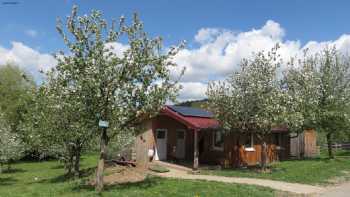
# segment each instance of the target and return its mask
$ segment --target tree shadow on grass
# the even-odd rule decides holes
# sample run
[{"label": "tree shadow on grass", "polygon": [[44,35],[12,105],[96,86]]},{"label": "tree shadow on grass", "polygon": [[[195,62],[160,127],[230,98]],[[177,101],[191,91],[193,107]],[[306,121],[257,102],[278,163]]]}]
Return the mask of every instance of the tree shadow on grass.
[{"label": "tree shadow on grass", "polygon": [[17,168],[12,168],[8,169],[3,169],[2,173],[5,174],[19,173],[23,173],[28,171],[26,170],[25,170]]},{"label": "tree shadow on grass", "polygon": [[51,167],[51,169],[63,169],[64,167],[64,165],[60,164],[58,165],[54,165],[56,166]]},{"label": "tree shadow on grass", "polygon": [[0,187],[2,186],[6,186],[14,184],[17,182],[17,179],[16,179],[12,177],[8,177],[2,178],[0,176]]},{"label": "tree shadow on grass", "polygon": [[[48,182],[53,183],[59,183],[67,181],[76,179],[76,177],[72,175],[63,174],[61,175],[48,180]],[[93,174],[94,174],[96,168],[95,167],[91,167],[91,168],[82,169],[80,172],[80,174],[79,178],[85,178],[91,176]]]},{"label": "tree shadow on grass", "polygon": [[[146,189],[160,184],[160,183],[163,179],[159,177],[155,177],[151,176],[153,177],[145,177],[147,178],[142,181],[129,183],[116,184],[112,185],[105,185],[104,187],[104,191],[116,190],[120,191],[121,190],[125,190],[142,189]],[[74,192],[91,191],[95,191],[95,187],[93,185],[86,183],[82,183],[84,184],[80,184],[72,188],[73,193]]]},{"label": "tree shadow on grass", "polygon": [[[323,162],[327,163],[332,161],[334,160],[327,157],[314,157],[312,158],[308,158],[292,159],[286,161],[293,162],[293,161],[295,162],[299,162],[297,161],[304,162],[302,161],[307,162]],[[284,162],[283,160],[282,162]]]},{"label": "tree shadow on grass", "polygon": [[346,157],[350,157],[350,151],[341,151],[343,152],[336,153],[336,156]]}]

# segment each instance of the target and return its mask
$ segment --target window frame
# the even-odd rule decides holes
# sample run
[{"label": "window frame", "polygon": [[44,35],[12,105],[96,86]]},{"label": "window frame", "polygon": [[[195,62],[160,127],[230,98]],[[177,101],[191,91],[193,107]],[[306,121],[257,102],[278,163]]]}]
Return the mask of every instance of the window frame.
[{"label": "window frame", "polygon": [[281,133],[273,133],[274,142],[274,146],[275,145],[277,150],[280,150],[284,148],[282,146],[283,142],[283,137]]},{"label": "window frame", "polygon": [[184,136],[183,137],[183,141],[184,139],[186,143],[186,130],[184,129],[176,129],[176,141],[178,138],[178,132],[183,132]]},{"label": "window frame", "polygon": [[164,134],[164,138],[159,138],[160,139],[166,139],[167,141],[167,134],[168,130],[167,129],[159,128],[154,131],[156,131],[155,134],[155,138],[158,139],[158,130],[159,131],[166,133]]},{"label": "window frame", "polygon": [[249,146],[246,146],[246,144],[244,144],[244,150],[247,151],[255,151],[254,144],[254,134],[253,133],[249,133],[250,142]]},{"label": "window frame", "polygon": [[[212,143],[212,149],[218,151],[224,151],[224,132],[221,130],[216,130],[213,132]],[[221,146],[217,146],[215,145],[216,135],[217,133],[221,133],[222,143],[222,145]]]}]

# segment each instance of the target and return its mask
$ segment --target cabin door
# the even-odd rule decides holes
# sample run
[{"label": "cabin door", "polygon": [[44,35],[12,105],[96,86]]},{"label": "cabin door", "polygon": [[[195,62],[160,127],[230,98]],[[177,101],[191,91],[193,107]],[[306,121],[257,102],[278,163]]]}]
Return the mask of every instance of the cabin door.
[{"label": "cabin door", "polygon": [[179,159],[184,159],[185,157],[185,130],[177,130],[177,135],[176,133],[177,138],[176,149],[176,157]]},{"label": "cabin door", "polygon": [[156,145],[157,143],[156,149],[156,153],[155,160],[166,160],[167,158],[167,130],[165,129],[157,129],[156,132]]}]

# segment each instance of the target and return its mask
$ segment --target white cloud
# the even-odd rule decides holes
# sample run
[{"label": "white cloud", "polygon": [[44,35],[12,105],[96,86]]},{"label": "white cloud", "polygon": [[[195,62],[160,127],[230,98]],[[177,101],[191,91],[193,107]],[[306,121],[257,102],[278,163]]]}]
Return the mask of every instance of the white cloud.
[{"label": "white cloud", "polygon": [[[269,20],[261,29],[253,29],[249,31],[237,33],[232,31],[220,29],[212,29],[208,28],[199,30],[195,37],[195,41],[200,42],[200,47],[193,49],[185,49],[179,52],[176,57],[175,60],[180,67],[186,67],[186,72],[183,79],[185,81],[197,82],[198,81],[206,81],[210,78],[215,79],[224,76],[236,68],[242,58],[249,57],[254,52],[271,49],[276,43],[281,43],[281,55],[284,56],[293,55],[299,52],[300,48],[300,41],[283,41],[283,37],[285,33],[284,29],[277,23]],[[176,69],[175,74],[179,73],[180,69]]]},{"label": "white cloud", "polygon": [[[50,54],[46,53],[42,53],[20,42],[12,42],[9,49],[0,46],[0,66],[5,64],[10,63],[17,65],[33,75],[37,81],[41,81],[43,78],[39,71],[41,70],[46,72],[51,68],[57,65],[56,59]],[[124,51],[128,49],[128,46],[120,43],[109,43],[106,47],[112,47],[112,51],[116,53],[120,57]]]},{"label": "white cloud", "polygon": [[26,30],[25,33],[27,35],[34,38],[35,37],[39,34],[38,33],[36,30],[30,29],[28,30]]},{"label": "white cloud", "polygon": [[195,36],[195,38],[194,38],[196,42],[203,44],[210,42],[212,42],[214,37],[220,34],[222,32],[218,29],[212,28],[203,28],[198,31],[198,32]]},{"label": "white cloud", "polygon": [[176,76],[179,74],[183,67],[186,67],[186,71],[182,79],[182,84],[184,88],[180,93],[180,100],[193,99],[200,99],[205,98],[205,91],[207,82],[211,80],[219,80],[225,78],[231,72],[237,68],[242,58],[247,58],[251,56],[253,52],[257,52],[263,50],[268,51],[279,42],[280,46],[279,53],[284,60],[289,60],[289,58],[302,55],[304,50],[308,49],[310,53],[316,53],[328,46],[335,46],[341,53],[350,54],[350,35],[345,34],[334,40],[320,42],[314,41],[310,41],[302,45],[299,40],[288,40],[284,39],[286,32],[279,23],[269,20],[259,29],[254,29],[244,32],[234,32],[226,29],[212,28],[201,28],[194,37],[194,41],[200,45],[196,48],[182,50],[175,56],[175,61],[179,66],[171,73]]},{"label": "white cloud", "polygon": [[109,49],[119,57],[122,57],[124,52],[130,47],[128,46],[118,42],[110,42],[105,45],[105,47]]},{"label": "white cloud", "polygon": [[205,83],[197,82],[181,82],[180,84],[183,88],[180,90],[178,100],[181,101],[192,100],[196,100],[204,98],[207,86]]},{"label": "white cloud", "polygon": [[27,46],[20,42],[12,42],[11,45],[12,45],[10,49],[7,49],[0,46],[0,65],[3,65],[7,63],[11,63],[15,64],[34,75],[36,79],[42,78],[41,77],[39,73],[40,70],[46,71],[51,68],[54,67],[57,63],[53,56],[49,54],[43,53],[41,53]]},{"label": "white cloud", "polygon": [[[279,52],[282,58],[287,60],[292,56],[300,56],[307,47],[311,53],[318,52],[327,46],[334,46],[344,53],[350,53],[350,35],[344,34],[337,39],[332,41],[326,41],[322,42],[310,41],[303,45],[299,40],[288,40],[284,39],[286,32],[279,23],[269,20],[259,29],[254,29],[244,32],[235,32],[227,29],[211,28],[201,28],[194,37],[194,41],[198,43],[198,47],[190,49],[183,49],[175,56],[175,62],[179,65],[178,68],[174,69],[173,73],[176,77],[183,67],[187,67],[185,73],[182,79],[182,84],[185,89],[181,91],[180,100],[199,98],[205,98],[203,88],[209,80],[216,80],[224,78],[231,72],[236,69],[242,59],[251,56],[253,52],[257,52],[263,50],[268,51],[277,43],[281,44]],[[197,91],[195,88],[201,88]]]}]

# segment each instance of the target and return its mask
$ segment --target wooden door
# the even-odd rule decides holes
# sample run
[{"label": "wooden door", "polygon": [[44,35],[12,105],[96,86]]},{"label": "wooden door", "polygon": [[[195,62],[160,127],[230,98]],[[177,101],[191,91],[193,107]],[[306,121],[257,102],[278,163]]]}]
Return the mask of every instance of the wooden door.
[{"label": "wooden door", "polygon": [[156,132],[156,149],[155,160],[166,160],[167,158],[167,130],[165,129],[157,129]]},{"label": "wooden door", "polygon": [[185,135],[186,134],[185,130],[177,130],[177,135],[176,133],[177,138],[176,147],[176,158],[180,159],[184,159],[185,157],[185,149],[186,151],[185,138],[186,138]]}]

